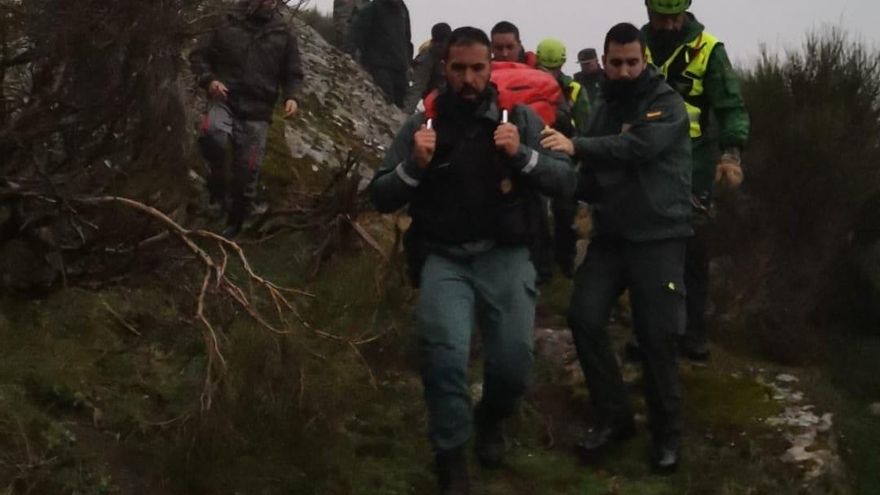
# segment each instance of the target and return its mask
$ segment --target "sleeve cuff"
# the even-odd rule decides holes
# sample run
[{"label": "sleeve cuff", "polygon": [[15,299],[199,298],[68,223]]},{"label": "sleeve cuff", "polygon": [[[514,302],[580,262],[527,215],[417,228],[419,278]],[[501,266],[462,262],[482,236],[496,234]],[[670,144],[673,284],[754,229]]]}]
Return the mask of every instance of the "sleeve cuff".
[{"label": "sleeve cuff", "polygon": [[404,160],[395,169],[396,174],[404,183],[413,188],[418,187],[425,173],[426,172],[411,160]]},{"label": "sleeve cuff", "polygon": [[521,144],[517,152],[510,160],[511,166],[514,168],[519,170],[521,174],[526,175],[530,174],[537,166],[539,161],[540,155],[536,150]]}]

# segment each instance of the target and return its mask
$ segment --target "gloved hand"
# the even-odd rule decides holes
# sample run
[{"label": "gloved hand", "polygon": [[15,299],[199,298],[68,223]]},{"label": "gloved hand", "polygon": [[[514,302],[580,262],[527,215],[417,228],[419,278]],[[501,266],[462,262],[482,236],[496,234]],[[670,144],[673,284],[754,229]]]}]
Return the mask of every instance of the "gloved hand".
[{"label": "gloved hand", "polygon": [[734,190],[738,189],[744,180],[744,175],[738,152],[736,153],[724,153],[717,164],[715,174],[715,182],[723,187],[727,189]]}]

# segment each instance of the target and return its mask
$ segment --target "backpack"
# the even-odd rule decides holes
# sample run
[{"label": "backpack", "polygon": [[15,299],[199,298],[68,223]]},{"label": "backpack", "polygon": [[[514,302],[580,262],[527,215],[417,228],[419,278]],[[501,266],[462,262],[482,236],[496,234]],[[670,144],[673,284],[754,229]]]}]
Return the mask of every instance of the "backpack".
[{"label": "backpack", "polygon": [[[498,104],[501,109],[511,111],[517,104],[525,104],[532,108],[541,118],[545,124],[551,126],[555,123],[557,115],[557,109],[562,98],[562,92],[556,79],[549,73],[535,69],[525,64],[513,62],[492,62],[491,82],[495,85],[498,91]],[[425,97],[424,102],[426,118],[437,118],[436,99],[439,93],[435,90]]]}]

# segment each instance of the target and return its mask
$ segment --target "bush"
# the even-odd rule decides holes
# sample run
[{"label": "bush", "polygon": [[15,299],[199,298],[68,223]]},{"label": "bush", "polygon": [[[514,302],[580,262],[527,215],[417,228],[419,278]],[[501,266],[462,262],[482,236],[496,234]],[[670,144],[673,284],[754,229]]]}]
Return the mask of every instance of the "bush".
[{"label": "bush", "polygon": [[724,301],[740,300],[748,310],[748,324],[779,355],[821,319],[837,316],[828,296],[846,294],[850,284],[841,268],[861,207],[878,189],[880,154],[880,55],[851,40],[844,31],[833,29],[809,36],[800,51],[790,51],[782,58],[764,52],[758,65],[743,75],[743,90],[752,120],[752,141],[745,157],[747,183],[743,194],[727,212],[732,218],[724,219],[718,243],[731,247],[730,257],[720,263],[726,279]]}]

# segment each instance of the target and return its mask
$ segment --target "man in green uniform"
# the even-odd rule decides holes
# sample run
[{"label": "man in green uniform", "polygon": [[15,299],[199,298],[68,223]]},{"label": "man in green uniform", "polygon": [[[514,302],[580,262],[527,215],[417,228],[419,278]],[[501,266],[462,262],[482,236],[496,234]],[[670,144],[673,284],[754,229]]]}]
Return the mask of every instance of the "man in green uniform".
[{"label": "man in green uniform", "polygon": [[610,312],[623,290],[629,289],[632,306],[634,331],[642,345],[645,393],[653,442],[651,466],[661,473],[671,472],[677,468],[681,431],[681,398],[676,359],[676,338],[683,325],[684,305],[683,267],[686,239],[693,233],[690,224],[691,150],[688,132],[688,118],[681,96],[665,83],[656,68],[647,64],[644,36],[634,25],[623,23],[612,28],[606,36],[604,61],[606,77],[601,97],[592,111],[586,134],[571,140],[556,131],[546,130],[543,146],[566,153],[581,161],[579,197],[592,205],[593,237],[585,261],[577,270],[569,313],[569,322],[597,421],[579,446],[593,459],[612,444],[634,434],[633,414],[607,329]]},{"label": "man in green uniform", "polygon": [[[528,106],[518,105],[509,110],[510,124],[502,120],[509,111],[498,108],[498,90],[490,82],[490,41],[482,30],[465,26],[451,33],[444,58],[447,81],[436,101],[436,117],[429,119],[422,113],[413,114],[398,133],[369,189],[371,200],[380,212],[393,212],[407,205],[427,256],[421,269],[421,295],[416,314],[423,381],[430,422],[429,436],[436,455],[437,474],[443,494],[467,494],[469,483],[463,447],[475,425],[477,458],[486,468],[500,465],[505,447],[500,423],[512,413],[525,390],[532,362],[535,303],[535,271],[529,259],[529,246],[537,232],[541,193],[553,197],[571,197],[576,176],[566,155],[545,151],[540,145],[541,119]],[[485,356],[483,397],[472,412],[467,376],[470,340],[475,320],[479,323]]]},{"label": "man in green uniform", "polygon": [[687,323],[685,333],[680,342],[680,351],[683,356],[696,361],[706,361],[709,357],[705,316],[709,285],[709,262],[708,229],[711,219],[713,184],[732,189],[738,188],[744,178],[740,158],[749,134],[749,119],[740,90],[739,80],[728,58],[723,44],[714,36],[687,10],[692,0],[646,0],[649,22],[642,29],[647,40],[650,61],[659,68],[669,83],[685,100],[690,120],[690,134],[693,146],[693,195],[695,236],[688,242],[686,257],[685,282],[687,289]]},{"label": "man in green uniform", "polygon": [[413,56],[413,47],[411,41],[411,27],[409,11],[403,0],[374,0],[362,8],[352,20],[349,35],[346,40],[346,49],[372,76],[376,84],[383,92],[388,102],[403,109],[409,80],[407,76]]},{"label": "man in green uniform", "polygon": [[582,70],[575,74],[574,78],[584,89],[587,93],[587,98],[591,104],[595,102],[599,94],[600,86],[603,75],[603,71],[598,59],[597,53],[594,48],[584,48],[578,54],[578,62]]}]

